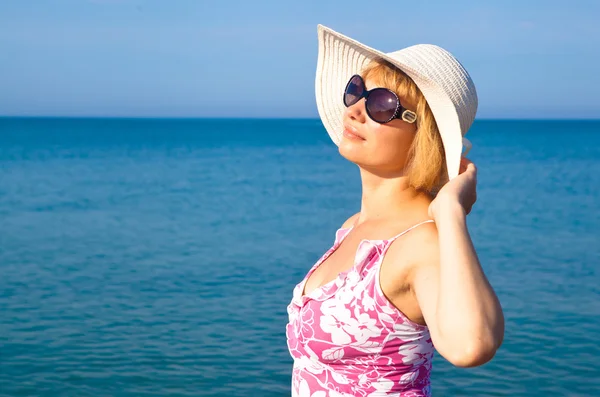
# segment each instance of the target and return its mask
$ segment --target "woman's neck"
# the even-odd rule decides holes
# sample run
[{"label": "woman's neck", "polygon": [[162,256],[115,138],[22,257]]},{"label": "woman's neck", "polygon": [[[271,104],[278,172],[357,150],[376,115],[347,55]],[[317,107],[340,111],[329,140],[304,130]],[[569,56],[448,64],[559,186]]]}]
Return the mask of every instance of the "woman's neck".
[{"label": "woman's neck", "polygon": [[426,194],[418,191],[409,185],[407,176],[390,177],[383,177],[361,170],[362,188],[362,195],[360,216],[357,223],[362,223],[368,221],[377,221],[388,218],[402,217],[406,216],[409,212],[413,212],[418,202],[424,203],[428,198]]}]

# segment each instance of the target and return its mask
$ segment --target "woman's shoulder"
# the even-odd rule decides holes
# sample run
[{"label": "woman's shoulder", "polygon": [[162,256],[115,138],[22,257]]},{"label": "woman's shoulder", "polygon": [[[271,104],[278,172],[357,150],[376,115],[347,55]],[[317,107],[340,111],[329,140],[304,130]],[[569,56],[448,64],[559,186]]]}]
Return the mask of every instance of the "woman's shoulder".
[{"label": "woman's shoulder", "polygon": [[391,244],[386,256],[390,262],[402,268],[405,272],[412,273],[424,264],[429,265],[435,265],[435,262],[439,260],[439,243],[437,227],[434,222],[422,223],[402,235]]},{"label": "woman's shoulder", "polygon": [[[413,289],[415,275],[422,269],[428,265],[435,265],[439,254],[439,247],[436,224],[432,222],[417,221],[414,225],[419,225],[402,234],[390,243],[381,264],[381,270],[380,281],[382,289],[396,306],[403,305],[401,302],[411,302],[411,298],[407,298],[407,293]],[[400,308],[407,313],[411,313],[415,319],[419,318],[418,311],[413,310],[416,306],[406,303]],[[406,230],[405,225],[402,225],[401,230]]]},{"label": "woman's shoulder", "polygon": [[359,215],[360,217],[360,212],[358,212],[350,217],[342,224],[341,228],[343,229],[348,228],[353,226],[358,219]]}]

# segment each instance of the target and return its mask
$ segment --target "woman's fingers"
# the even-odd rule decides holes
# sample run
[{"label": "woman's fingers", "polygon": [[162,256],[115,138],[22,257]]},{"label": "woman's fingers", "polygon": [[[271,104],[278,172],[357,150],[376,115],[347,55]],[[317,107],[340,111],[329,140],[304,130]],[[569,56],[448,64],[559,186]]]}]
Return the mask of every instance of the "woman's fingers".
[{"label": "woman's fingers", "polygon": [[471,171],[476,172],[476,167],[472,161],[465,157],[463,157],[462,156],[460,165],[459,174],[464,172],[468,170]]}]

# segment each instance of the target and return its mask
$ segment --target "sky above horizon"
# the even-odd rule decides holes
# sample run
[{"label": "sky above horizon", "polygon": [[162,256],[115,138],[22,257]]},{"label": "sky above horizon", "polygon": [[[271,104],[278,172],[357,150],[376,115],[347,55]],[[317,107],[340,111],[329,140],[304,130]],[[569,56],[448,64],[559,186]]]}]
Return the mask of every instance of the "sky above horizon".
[{"label": "sky above horizon", "polygon": [[597,71],[600,59],[600,0],[554,1],[425,1],[417,2],[381,0],[370,4],[364,1],[240,1],[62,0],[30,1],[4,0],[0,8],[0,116],[122,116],[145,117],[318,117],[314,92],[317,51],[317,24],[324,24],[371,47],[388,52],[419,43],[437,44],[452,52],[464,65],[474,80],[479,96],[478,118],[600,118],[600,102],[596,97],[600,77]]}]

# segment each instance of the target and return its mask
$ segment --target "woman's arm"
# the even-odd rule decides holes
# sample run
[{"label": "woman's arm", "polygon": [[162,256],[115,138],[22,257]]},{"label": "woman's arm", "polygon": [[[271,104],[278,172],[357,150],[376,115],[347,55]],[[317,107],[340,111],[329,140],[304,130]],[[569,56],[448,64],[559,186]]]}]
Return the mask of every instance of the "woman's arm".
[{"label": "woman's arm", "polygon": [[433,342],[438,352],[456,366],[469,367],[483,364],[491,359],[502,342],[504,333],[504,318],[499,301],[482,269],[467,229],[466,217],[476,199],[475,189],[476,181],[476,170],[473,164],[466,159],[463,163],[463,173],[444,186],[430,207],[430,214],[435,220],[438,232],[437,239],[432,238],[421,247],[426,253],[424,262],[415,266],[412,279],[413,289],[431,333]]}]

